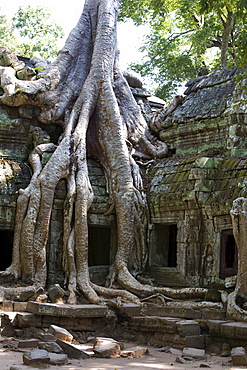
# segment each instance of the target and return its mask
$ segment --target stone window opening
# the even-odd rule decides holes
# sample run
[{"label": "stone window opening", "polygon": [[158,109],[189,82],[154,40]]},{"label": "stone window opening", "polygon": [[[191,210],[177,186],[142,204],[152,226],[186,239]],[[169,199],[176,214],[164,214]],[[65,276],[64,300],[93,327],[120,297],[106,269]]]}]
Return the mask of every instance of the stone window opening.
[{"label": "stone window opening", "polygon": [[230,230],[223,230],[221,233],[221,245],[220,252],[221,250],[220,259],[220,278],[225,278],[229,276],[233,276],[237,274],[238,262],[238,253],[232,229],[228,229]]},{"label": "stone window opening", "polygon": [[111,240],[111,227],[107,226],[95,225],[89,225],[88,230],[88,250],[89,266],[106,266],[110,265]]},{"label": "stone window opening", "polygon": [[0,230],[1,250],[0,269],[0,271],[3,271],[11,265],[12,259],[13,239],[14,235],[14,231],[10,230]]},{"label": "stone window opening", "polygon": [[152,249],[151,265],[161,267],[177,267],[177,224],[155,224],[153,231],[152,243],[154,247]]}]

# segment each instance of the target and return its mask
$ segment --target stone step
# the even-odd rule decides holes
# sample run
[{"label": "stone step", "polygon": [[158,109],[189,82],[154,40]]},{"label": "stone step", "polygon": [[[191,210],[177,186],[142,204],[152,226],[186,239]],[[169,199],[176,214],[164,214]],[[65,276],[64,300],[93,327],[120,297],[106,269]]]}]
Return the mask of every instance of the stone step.
[{"label": "stone step", "polygon": [[230,339],[231,338],[237,339],[235,338],[247,340],[247,323],[245,322],[232,322],[221,320],[208,320],[207,322],[207,326],[209,330],[209,334],[213,336],[217,336],[226,338]]},{"label": "stone step", "polygon": [[108,311],[107,306],[102,306],[90,304],[86,305],[65,305],[50,303],[46,303],[32,302],[32,301],[27,303],[26,311],[38,315],[43,315],[59,317],[80,318],[88,318],[105,317]]},{"label": "stone step", "polygon": [[201,330],[200,326],[198,322],[194,320],[182,320],[179,318],[170,317],[150,316],[139,316],[131,318],[130,324],[131,328],[135,329],[139,329],[143,331],[158,331],[166,333],[174,334],[178,334],[178,335],[183,337],[197,335],[201,334]]},{"label": "stone step", "polygon": [[135,331],[139,333],[143,333],[144,336],[149,336],[149,341],[151,345],[158,346],[164,346],[168,345],[177,348],[191,347],[196,348],[205,348],[205,336],[201,332],[201,328],[198,322],[194,320],[182,320],[179,318],[169,317],[147,316],[139,316],[137,317],[133,317],[130,322],[130,328]]},{"label": "stone step", "polygon": [[223,309],[218,309],[216,308],[212,309],[208,308],[198,309],[194,309],[186,307],[180,307],[172,306],[171,301],[169,306],[159,306],[148,303],[145,303],[141,313],[146,316],[152,316],[171,317],[197,320],[198,319],[224,320],[225,320],[226,316],[226,311]]}]

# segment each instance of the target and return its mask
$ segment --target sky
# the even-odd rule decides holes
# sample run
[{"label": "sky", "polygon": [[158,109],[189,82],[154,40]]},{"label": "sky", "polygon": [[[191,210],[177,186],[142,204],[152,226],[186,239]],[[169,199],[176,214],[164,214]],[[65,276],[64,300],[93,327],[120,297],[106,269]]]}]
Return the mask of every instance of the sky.
[{"label": "sky", "polygon": [[[6,15],[10,18],[15,14],[20,6],[25,6],[30,5],[34,7],[38,5],[49,8],[52,18],[57,23],[63,27],[65,34],[65,39],[71,30],[76,24],[82,12],[83,8],[84,0],[70,0],[65,2],[60,0],[6,0],[1,2],[0,6],[2,13]],[[132,21],[125,23],[120,23],[118,29],[118,43],[120,51],[120,65],[122,69],[126,69],[129,63],[134,62],[141,62],[141,54],[138,50],[141,44],[146,30],[144,26],[136,27],[134,26]],[[65,40],[62,40],[60,46],[62,47]]]}]

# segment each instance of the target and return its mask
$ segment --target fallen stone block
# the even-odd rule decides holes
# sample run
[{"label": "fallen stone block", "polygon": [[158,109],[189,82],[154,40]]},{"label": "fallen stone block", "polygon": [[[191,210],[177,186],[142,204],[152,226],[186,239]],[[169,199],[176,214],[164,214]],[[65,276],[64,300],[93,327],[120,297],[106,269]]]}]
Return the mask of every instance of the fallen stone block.
[{"label": "fallen stone block", "polygon": [[33,287],[32,288],[28,288],[24,291],[20,293],[19,300],[21,302],[26,302],[31,300],[35,300],[37,297],[43,293],[44,293],[44,289],[41,287],[37,288]]},{"label": "fallen stone block", "polygon": [[181,356],[176,357],[176,360],[174,360],[178,363],[185,364],[187,364],[188,361]]},{"label": "fallen stone block", "polygon": [[107,342],[107,341],[97,345],[92,349],[97,357],[107,358],[111,357],[112,358],[120,357],[121,353],[121,350],[119,345],[115,342]]},{"label": "fallen stone block", "polygon": [[50,325],[49,329],[48,330],[49,333],[53,334],[56,338],[61,339],[61,340],[66,342],[71,343],[73,339],[73,336],[65,329],[61,327],[54,325]]},{"label": "fallen stone block", "polygon": [[54,366],[58,365],[60,366],[62,365],[66,365],[68,362],[68,356],[65,354],[49,353],[50,360],[49,363],[51,365],[56,365]]},{"label": "fallen stone block", "polygon": [[181,356],[182,355],[182,351],[178,349],[174,348],[171,348],[166,352],[174,355]]},{"label": "fallen stone block", "polygon": [[49,353],[45,350],[36,349],[36,350],[31,351],[24,354],[23,355],[23,361],[25,365],[32,366],[41,366],[45,364],[48,364],[50,360]]},{"label": "fallen stone block", "polygon": [[196,360],[194,358],[189,356],[184,356],[186,357],[183,357],[187,362]]},{"label": "fallen stone block", "polygon": [[124,346],[123,342],[118,341],[112,338],[102,337],[95,337],[93,340],[93,342],[94,346],[99,345],[105,343],[117,343],[122,351],[123,349],[124,351]]},{"label": "fallen stone block", "polygon": [[124,357],[130,357],[135,358],[142,357],[149,354],[148,348],[146,347],[137,346],[135,347],[128,348],[125,350],[121,351],[121,356]]},{"label": "fallen stone block", "polygon": [[30,298],[34,298],[35,299],[36,290],[33,286],[33,288],[28,288],[24,291],[20,293],[19,300],[21,302],[25,302],[29,300]]},{"label": "fallen stone block", "polygon": [[36,339],[29,339],[27,340],[20,340],[18,346],[20,348],[37,348],[38,346],[38,342],[40,342]]},{"label": "fallen stone block", "polygon": [[54,353],[61,354],[63,353],[63,349],[55,342],[54,341],[52,342],[40,342],[38,343],[38,347],[39,349],[43,349],[49,352]]},{"label": "fallen stone block", "polygon": [[14,365],[12,366],[11,366],[9,370],[28,370],[31,368],[29,366],[23,365]]},{"label": "fallen stone block", "polygon": [[46,332],[48,333],[42,333],[39,337],[41,341],[46,342],[56,342],[57,339],[56,338],[53,334]]},{"label": "fallen stone block", "polygon": [[62,302],[62,298],[64,297],[65,293],[65,292],[61,287],[59,284],[54,284],[56,285],[51,286],[48,291],[48,295],[52,303],[55,303]]},{"label": "fallen stone block", "polygon": [[[115,339],[111,338],[98,337],[94,339],[94,346],[93,350],[96,356],[101,357],[120,357],[121,352],[121,348],[120,345]],[[122,348],[123,350],[123,345]]]},{"label": "fallen stone block", "polygon": [[71,344],[60,339],[57,339],[57,344],[61,347],[65,354],[67,354],[69,358],[78,359],[85,359],[90,358],[90,356],[82,350],[74,345]]},{"label": "fallen stone block", "polygon": [[246,352],[244,348],[242,347],[236,347],[231,350],[232,361],[234,366],[245,366],[247,365],[247,361]]},{"label": "fallen stone block", "polygon": [[205,357],[205,351],[204,349],[190,348],[184,348],[182,352],[182,357],[192,357],[194,359],[204,359]]}]

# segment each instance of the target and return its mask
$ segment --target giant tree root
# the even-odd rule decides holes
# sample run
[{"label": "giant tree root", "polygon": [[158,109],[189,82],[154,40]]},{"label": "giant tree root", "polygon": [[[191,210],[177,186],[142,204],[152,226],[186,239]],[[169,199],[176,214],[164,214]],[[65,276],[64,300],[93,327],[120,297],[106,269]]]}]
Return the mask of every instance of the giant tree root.
[{"label": "giant tree root", "polygon": [[[215,301],[220,299],[220,293],[200,288],[182,289],[177,290],[141,284],[133,276],[143,271],[147,260],[148,208],[139,168],[134,159],[134,153],[141,153],[140,158],[164,158],[168,152],[168,146],[158,139],[159,120],[170,113],[182,101],[179,97],[148,126],[119,67],[116,40],[116,31],[118,8],[118,0],[86,0],[84,11],[76,27],[72,30],[64,47],[60,52],[57,59],[42,76],[40,80],[19,82],[10,68],[0,67],[0,78],[4,93],[0,98],[1,103],[16,106],[27,104],[38,105],[41,109],[39,120],[45,123],[64,123],[64,131],[58,146],[46,143],[44,147],[35,148],[33,154],[33,175],[29,187],[21,192],[18,200],[12,264],[10,268],[0,274],[22,279],[25,284],[40,284],[45,287],[47,277],[46,252],[53,200],[56,187],[60,180],[66,179],[67,194],[64,206],[63,248],[63,266],[66,277],[66,284],[70,294],[69,303],[76,303],[76,296],[78,291],[92,303],[102,304],[105,297],[126,300],[139,303],[141,298],[156,294],[160,294],[172,298],[197,298]],[[87,213],[93,198],[92,188],[88,177],[87,156],[95,157],[105,170],[111,202],[108,213],[115,209],[118,239],[115,261],[108,280],[108,288],[98,287],[91,283],[89,275],[88,258],[88,236]],[[48,163],[42,168],[40,160],[43,151],[54,151]],[[116,282],[124,290],[111,288]]]},{"label": "giant tree root", "polygon": [[247,322],[247,311],[240,307],[239,301],[241,300],[241,294],[238,290],[234,290],[233,292],[229,294],[228,298],[227,307],[227,319],[231,320]]}]

